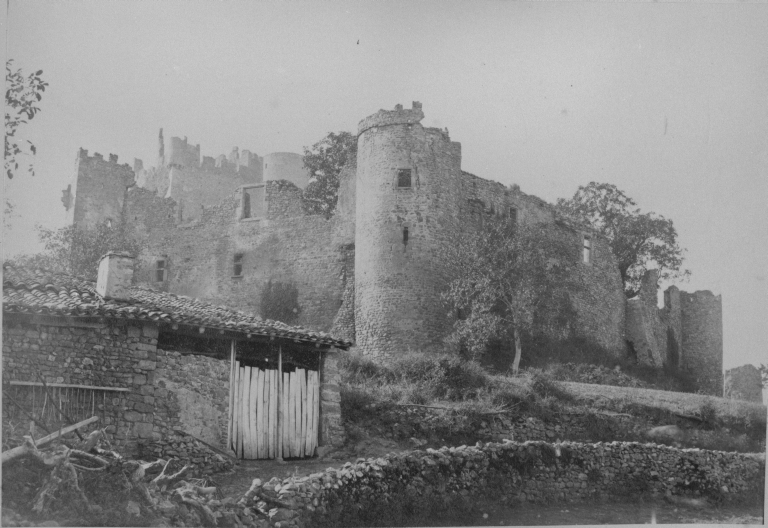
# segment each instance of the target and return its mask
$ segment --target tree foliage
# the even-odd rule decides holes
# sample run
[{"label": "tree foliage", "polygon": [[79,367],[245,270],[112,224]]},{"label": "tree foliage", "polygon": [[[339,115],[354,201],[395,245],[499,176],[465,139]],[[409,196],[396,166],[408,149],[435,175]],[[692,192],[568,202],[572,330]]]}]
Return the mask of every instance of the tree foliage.
[{"label": "tree foliage", "polygon": [[655,268],[659,269],[659,276],[661,280],[684,279],[690,275],[690,271],[682,269],[684,250],[678,245],[677,234],[672,221],[654,213],[642,213],[635,202],[622,191],[612,184],[591,182],[586,186],[581,186],[570,200],[558,199],[557,208],[561,213],[586,223],[608,238],[612,251],[616,258],[627,298],[634,297],[638,293],[643,275],[646,270]]},{"label": "tree foliage", "polygon": [[140,244],[121,227],[111,227],[104,222],[91,227],[80,227],[68,226],[55,230],[37,226],[39,240],[45,245],[42,253],[13,257],[12,262],[19,266],[43,268],[95,280],[98,274],[98,265],[102,256],[110,251],[125,251],[135,256],[140,252]]},{"label": "tree foliage", "polygon": [[300,307],[298,301],[298,288],[294,285],[270,280],[264,286],[261,293],[261,315],[265,318],[283,322],[287,324],[291,324],[295,323],[300,312]]},{"label": "tree foliage", "polygon": [[544,224],[518,224],[512,219],[494,219],[477,232],[467,232],[446,249],[445,261],[449,262],[455,277],[443,297],[457,317],[450,340],[457,344],[465,354],[475,359],[483,355],[493,341],[514,344],[515,356],[513,370],[517,371],[521,355],[521,332],[568,327],[570,309],[569,294],[580,288],[580,274],[573,272],[577,253],[574,238],[555,226]]},{"label": "tree foliage", "polygon": [[343,131],[338,133],[331,132],[310,148],[304,147],[304,165],[310,175],[310,182],[304,191],[303,200],[305,213],[330,216],[335,209],[338,197],[339,181],[339,174],[348,160],[357,156],[357,137],[348,132]]},{"label": "tree foliage", "polygon": [[764,364],[760,364],[758,368],[759,371],[761,375],[762,385],[764,388],[768,388],[768,365]]},{"label": "tree foliage", "polygon": [[[20,126],[29,122],[40,110],[38,105],[48,84],[42,80],[42,69],[25,76],[21,69],[13,69],[13,60],[9,59],[6,63],[5,129],[5,167],[7,178],[12,179],[19,166],[19,155],[36,155],[36,146],[30,141],[26,140],[22,142],[16,136]],[[28,170],[34,176],[34,169],[31,163]]]}]

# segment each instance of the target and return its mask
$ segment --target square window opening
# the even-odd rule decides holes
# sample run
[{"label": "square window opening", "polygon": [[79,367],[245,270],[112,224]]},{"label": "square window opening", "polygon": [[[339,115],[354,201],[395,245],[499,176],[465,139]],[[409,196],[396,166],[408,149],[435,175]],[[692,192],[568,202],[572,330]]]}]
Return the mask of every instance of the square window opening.
[{"label": "square window opening", "polygon": [[241,277],[243,272],[243,254],[235,254],[233,260],[233,276],[237,277]]},{"label": "square window opening", "polygon": [[397,176],[397,188],[412,188],[412,169],[399,169]]},{"label": "square window opening", "polygon": [[156,276],[155,278],[156,282],[164,282],[166,277],[166,262],[163,258],[156,261]]}]

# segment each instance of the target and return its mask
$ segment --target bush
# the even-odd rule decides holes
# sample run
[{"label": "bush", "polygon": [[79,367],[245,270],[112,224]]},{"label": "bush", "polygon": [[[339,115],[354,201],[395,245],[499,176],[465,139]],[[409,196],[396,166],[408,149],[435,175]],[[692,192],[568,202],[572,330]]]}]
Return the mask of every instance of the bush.
[{"label": "bush", "polygon": [[261,316],[264,318],[283,322],[287,324],[294,324],[296,321],[301,310],[298,301],[298,288],[293,284],[289,284],[270,280],[264,286],[261,292]]},{"label": "bush", "polygon": [[340,405],[343,420],[357,421],[364,417],[370,413],[370,406],[376,402],[375,398],[368,392],[362,389],[344,384],[340,388],[341,401]]},{"label": "bush", "polygon": [[717,424],[717,410],[715,406],[711,400],[707,400],[699,406],[699,416],[705,429],[713,429]]}]

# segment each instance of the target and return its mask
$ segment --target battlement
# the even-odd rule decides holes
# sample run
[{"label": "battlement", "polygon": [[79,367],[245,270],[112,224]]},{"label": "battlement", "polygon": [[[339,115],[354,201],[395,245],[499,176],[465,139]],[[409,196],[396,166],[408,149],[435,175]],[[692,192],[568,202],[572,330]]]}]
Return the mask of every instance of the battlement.
[{"label": "battlement", "polygon": [[100,153],[94,152],[92,156],[88,155],[88,149],[79,148],[77,159],[80,160],[90,161],[94,161],[107,164],[112,165],[116,167],[127,168],[131,169],[130,165],[126,163],[122,164],[118,164],[118,155],[109,153],[108,160],[104,160],[104,156]]},{"label": "battlement", "polygon": [[358,136],[373,127],[403,124],[418,124],[425,117],[422,108],[421,102],[413,101],[411,109],[403,109],[403,105],[397,104],[394,110],[380,110],[376,113],[360,121],[358,127]]},{"label": "battlement", "polygon": [[689,304],[714,304],[722,302],[722,295],[716,295],[712,292],[708,290],[701,290],[693,293],[689,293],[684,291],[680,291],[681,297],[684,303]]}]

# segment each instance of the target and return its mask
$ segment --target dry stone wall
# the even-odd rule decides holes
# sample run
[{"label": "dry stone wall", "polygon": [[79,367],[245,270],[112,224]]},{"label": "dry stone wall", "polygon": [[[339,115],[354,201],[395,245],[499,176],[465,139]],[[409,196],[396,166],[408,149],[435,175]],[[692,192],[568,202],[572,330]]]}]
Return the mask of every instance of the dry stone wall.
[{"label": "dry stone wall", "polygon": [[[253,510],[264,497],[278,500],[284,504],[270,515],[270,525],[279,527],[353,523],[363,511],[384,511],[388,504],[395,505],[404,498],[417,496],[423,501],[493,496],[504,502],[582,501],[597,498],[623,497],[633,499],[643,495],[664,495],[715,496],[722,499],[737,499],[746,492],[764,489],[765,460],[751,455],[692,449],[679,450],[661,445],[617,442],[591,444],[528,442],[508,442],[473,446],[445,447],[365,459],[304,477],[274,478],[268,482],[254,481],[256,497],[239,505]],[[223,506],[217,515],[232,516]]]}]

